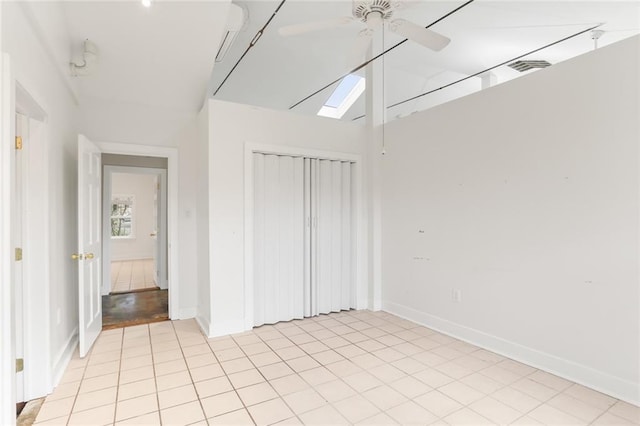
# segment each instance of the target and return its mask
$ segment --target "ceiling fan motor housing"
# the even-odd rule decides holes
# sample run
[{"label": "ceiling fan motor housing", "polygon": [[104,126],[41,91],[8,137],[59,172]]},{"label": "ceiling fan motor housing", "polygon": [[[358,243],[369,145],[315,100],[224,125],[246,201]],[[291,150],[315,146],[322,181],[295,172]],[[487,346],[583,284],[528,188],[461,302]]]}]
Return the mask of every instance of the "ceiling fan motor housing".
[{"label": "ceiling fan motor housing", "polygon": [[389,0],[363,0],[361,1],[354,1],[352,14],[355,18],[363,22],[367,23],[367,17],[371,12],[378,12],[383,20],[391,18],[393,14],[393,6]]}]

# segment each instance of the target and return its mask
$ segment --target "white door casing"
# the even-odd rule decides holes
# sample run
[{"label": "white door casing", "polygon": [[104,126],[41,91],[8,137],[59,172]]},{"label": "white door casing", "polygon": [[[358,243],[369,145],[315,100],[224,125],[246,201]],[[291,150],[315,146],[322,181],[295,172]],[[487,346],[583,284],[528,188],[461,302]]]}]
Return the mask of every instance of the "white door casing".
[{"label": "white door casing", "polygon": [[[14,191],[13,208],[14,210],[12,224],[14,234],[13,236],[14,240],[13,245],[17,250],[22,250],[24,246],[23,217],[25,216],[24,205],[24,177],[23,152],[21,148],[14,151]],[[14,267],[14,295],[16,342],[15,355],[16,359],[24,359],[24,330],[23,267],[22,254],[19,260],[16,256]],[[24,143],[28,143],[28,118],[21,114],[16,113],[16,138],[20,137]],[[24,372],[20,371],[16,373],[16,402],[24,402]]]},{"label": "white door casing", "polygon": [[101,150],[83,135],[79,135],[78,140],[78,250],[77,255],[79,279],[79,349],[81,358],[86,356],[102,329],[101,274]]}]

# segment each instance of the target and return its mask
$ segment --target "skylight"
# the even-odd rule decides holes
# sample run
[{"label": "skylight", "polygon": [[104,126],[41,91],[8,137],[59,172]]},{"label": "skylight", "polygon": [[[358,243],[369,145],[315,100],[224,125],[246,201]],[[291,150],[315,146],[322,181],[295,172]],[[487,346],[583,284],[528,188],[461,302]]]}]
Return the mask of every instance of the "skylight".
[{"label": "skylight", "polygon": [[349,109],[364,91],[366,86],[365,78],[354,74],[350,74],[343,79],[338,85],[329,98],[321,108],[317,115],[332,118],[340,119]]}]

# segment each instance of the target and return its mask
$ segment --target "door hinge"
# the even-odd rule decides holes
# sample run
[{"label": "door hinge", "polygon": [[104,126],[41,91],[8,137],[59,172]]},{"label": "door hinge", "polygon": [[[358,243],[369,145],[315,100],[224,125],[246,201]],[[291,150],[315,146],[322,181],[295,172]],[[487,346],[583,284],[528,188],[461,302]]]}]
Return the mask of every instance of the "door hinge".
[{"label": "door hinge", "polygon": [[17,261],[21,261],[23,257],[23,252],[22,248],[15,248],[15,260]]},{"label": "door hinge", "polygon": [[15,141],[15,149],[18,150],[22,150],[23,146],[23,140],[21,136],[16,136]]},{"label": "door hinge", "polygon": [[16,373],[22,372],[24,369],[24,359],[20,358],[21,359],[16,359]]}]

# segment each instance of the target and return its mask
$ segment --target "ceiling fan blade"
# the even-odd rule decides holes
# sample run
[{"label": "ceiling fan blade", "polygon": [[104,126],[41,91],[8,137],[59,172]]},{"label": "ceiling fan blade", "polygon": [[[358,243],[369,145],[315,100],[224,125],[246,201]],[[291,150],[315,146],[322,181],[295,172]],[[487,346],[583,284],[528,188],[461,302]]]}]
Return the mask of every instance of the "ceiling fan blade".
[{"label": "ceiling fan blade", "polygon": [[394,32],[404,37],[428,48],[435,51],[439,51],[448,45],[451,40],[448,38],[440,34],[409,21],[402,19],[397,19],[389,23],[389,29]]},{"label": "ceiling fan blade", "polygon": [[354,17],[342,17],[326,20],[295,24],[281,27],[277,30],[281,36],[293,36],[321,30],[333,28],[345,25],[353,21]]},{"label": "ceiling fan blade", "polygon": [[370,45],[373,37],[374,31],[370,29],[364,29],[358,33],[358,35],[355,40],[351,49],[350,55],[348,59],[348,64],[351,70],[356,68],[361,65],[365,62],[365,56]]}]

